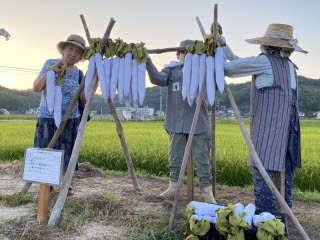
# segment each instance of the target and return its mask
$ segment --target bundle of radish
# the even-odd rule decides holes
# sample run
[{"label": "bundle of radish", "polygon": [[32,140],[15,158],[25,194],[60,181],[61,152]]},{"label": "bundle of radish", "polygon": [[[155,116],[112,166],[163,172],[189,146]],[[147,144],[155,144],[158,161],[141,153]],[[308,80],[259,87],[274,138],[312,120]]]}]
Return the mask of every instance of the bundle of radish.
[{"label": "bundle of radish", "polygon": [[[225,39],[221,36],[222,32],[221,26],[219,24],[219,34],[217,39],[213,39],[213,34],[205,35],[205,42],[199,41],[195,41],[194,45],[190,45],[186,47],[186,54],[184,67],[183,72],[183,81],[182,96],[184,101],[188,96],[188,102],[191,107],[192,104],[195,98],[198,102],[198,99],[203,82],[204,76],[206,76],[206,87],[207,85],[206,93],[204,96],[205,103],[210,103],[208,104],[213,105],[215,100],[215,85],[217,84],[219,91],[223,94],[224,84],[224,69],[223,69],[225,58],[225,47],[220,47],[220,42],[222,39],[225,43]],[[216,75],[216,81],[214,80]]]},{"label": "bundle of radish", "polygon": [[90,46],[86,51],[84,58],[88,59],[89,63],[85,83],[85,88],[84,90],[86,99],[88,99],[91,83],[95,73],[95,70],[97,70],[99,82],[100,82],[100,86],[103,97],[104,95],[104,100],[107,101],[108,96],[107,85],[104,66],[101,54],[102,50],[101,45],[101,39],[99,38],[92,38]]},{"label": "bundle of radish", "polygon": [[61,70],[60,74],[58,75],[57,84],[55,87],[55,74],[53,70],[56,66],[56,65],[52,66],[48,68],[47,79],[47,87],[46,85],[47,91],[47,103],[49,112],[54,114],[54,119],[56,127],[59,128],[61,121],[62,116],[61,115],[62,101],[62,97],[61,84],[66,74],[66,69],[65,67],[62,63],[59,67]]},{"label": "bundle of radish", "polygon": [[[105,50],[107,58],[111,58],[112,65],[111,69],[110,92],[110,96],[113,101],[116,94],[116,88],[118,91],[118,95],[120,103],[124,102],[126,106],[130,106],[131,97],[134,105],[138,105],[138,100],[142,106],[145,94],[145,76],[146,66],[145,64],[147,60],[146,56],[148,55],[146,48],[144,48],[144,43],[135,44],[133,43],[128,44],[122,41],[124,40],[118,38],[114,43],[111,39],[107,44]],[[115,54],[117,56],[112,59]]]},{"label": "bundle of radish", "polygon": [[145,84],[146,78],[145,80],[146,74],[146,67],[147,57],[148,53],[146,48],[144,47],[145,43],[141,42],[140,43],[136,45],[137,46],[133,48],[132,51],[133,58],[137,61],[138,69],[137,79],[138,85],[138,96],[139,104],[142,105],[145,97],[145,93],[146,83]]},{"label": "bundle of radish", "polygon": [[[182,95],[183,99],[188,98],[188,102],[191,107],[193,103],[199,93],[199,85],[203,86],[202,85],[203,80],[204,76],[205,65],[205,61],[206,56],[205,51],[205,46],[202,41],[196,40],[194,45],[190,45],[186,47],[187,54],[185,59],[185,63],[183,71],[183,78]],[[199,60],[201,55],[201,61]],[[202,77],[202,80],[199,78]]]}]

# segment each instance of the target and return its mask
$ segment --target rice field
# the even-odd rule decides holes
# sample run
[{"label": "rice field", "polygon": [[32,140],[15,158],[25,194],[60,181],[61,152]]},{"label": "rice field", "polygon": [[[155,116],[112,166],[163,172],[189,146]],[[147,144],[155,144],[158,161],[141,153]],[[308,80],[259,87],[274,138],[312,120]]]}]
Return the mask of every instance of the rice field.
[{"label": "rice field", "polygon": [[[153,122],[126,122],[122,123],[128,146],[136,171],[151,175],[162,176],[169,176],[168,161],[168,143],[169,137],[163,127],[163,122]],[[248,150],[236,120],[217,120],[216,125],[217,172],[217,181],[224,184],[235,186],[244,186],[252,183],[253,181],[250,168],[246,165]],[[110,170],[127,171],[127,168],[120,142],[116,130],[116,126],[114,122],[99,122],[92,121],[87,124],[82,147],[79,158],[80,162],[88,162],[99,167]],[[303,120],[301,123],[302,147],[302,154],[303,168],[296,171],[295,186],[302,190],[320,190],[320,121],[312,120]],[[9,161],[18,160],[23,161],[24,149],[33,146],[33,140],[36,122],[35,121],[13,122],[0,121],[0,161]],[[249,122],[245,118],[245,124],[249,130]]]}]

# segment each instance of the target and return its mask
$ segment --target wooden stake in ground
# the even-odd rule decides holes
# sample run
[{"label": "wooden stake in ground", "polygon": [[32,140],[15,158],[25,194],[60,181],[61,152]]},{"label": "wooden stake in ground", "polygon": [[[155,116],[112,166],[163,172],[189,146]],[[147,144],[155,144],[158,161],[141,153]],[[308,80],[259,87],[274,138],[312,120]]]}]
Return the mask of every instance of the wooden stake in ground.
[{"label": "wooden stake in ground", "polygon": [[[56,227],[58,223],[61,213],[63,207],[66,199],[69,187],[71,183],[72,178],[81,147],[83,139],[85,128],[87,123],[87,119],[91,107],[96,85],[98,80],[97,73],[96,71],[93,79],[91,84],[90,91],[87,103],[86,103],[82,118],[79,126],[77,136],[72,153],[66,174],[65,173],[64,181],[60,190],[60,193],[52,211],[48,224],[49,227]],[[108,26],[106,32],[110,34],[111,31],[115,22],[114,18],[111,18]],[[106,34],[102,37],[108,39],[110,35]]]},{"label": "wooden stake in ground", "polygon": [[39,196],[38,207],[37,219],[39,223],[42,223],[47,220],[48,214],[49,197],[50,193],[50,186],[45,184],[40,184]]},{"label": "wooden stake in ground", "polygon": [[[216,197],[216,154],[215,135],[215,129],[216,123],[215,119],[216,111],[216,103],[214,100],[214,103],[211,108],[211,155],[212,175],[212,184],[213,196]],[[217,39],[218,33],[218,19],[217,21],[218,13],[218,6],[216,3],[214,6],[214,12],[213,31],[213,38],[216,39]],[[216,87],[214,84],[214,92],[216,91]],[[204,38],[204,36],[206,35],[202,34]],[[199,23],[200,23],[200,19],[198,18],[199,19]]]}]

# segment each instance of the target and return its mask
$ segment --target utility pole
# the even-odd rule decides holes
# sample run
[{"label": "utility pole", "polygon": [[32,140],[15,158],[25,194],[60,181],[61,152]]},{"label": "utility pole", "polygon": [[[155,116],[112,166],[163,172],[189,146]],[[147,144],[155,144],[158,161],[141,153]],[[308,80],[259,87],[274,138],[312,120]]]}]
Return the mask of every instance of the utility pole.
[{"label": "utility pole", "polygon": [[162,116],[162,87],[160,87],[160,112],[159,115],[161,119]]}]

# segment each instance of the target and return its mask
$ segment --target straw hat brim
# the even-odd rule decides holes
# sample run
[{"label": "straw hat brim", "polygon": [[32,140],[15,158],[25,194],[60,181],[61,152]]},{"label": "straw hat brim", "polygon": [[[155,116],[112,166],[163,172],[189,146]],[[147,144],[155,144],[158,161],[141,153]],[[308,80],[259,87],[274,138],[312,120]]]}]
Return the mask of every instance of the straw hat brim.
[{"label": "straw hat brim", "polygon": [[[75,41],[61,41],[57,43],[57,49],[60,54],[62,54],[62,51],[67,43],[70,43],[79,47],[82,49],[83,49],[84,53],[86,53],[85,52],[87,48],[88,47],[83,48],[83,46],[79,43]],[[83,55],[80,61],[82,61],[80,62],[87,60],[85,59],[84,58],[84,54]]]},{"label": "straw hat brim", "polygon": [[[257,37],[259,38],[245,39],[246,42],[253,44],[261,44],[278,47],[282,47],[294,49],[291,44],[290,44],[288,40],[275,38]],[[306,53],[305,54],[309,52],[306,52],[308,51],[302,50],[298,52]]]}]

